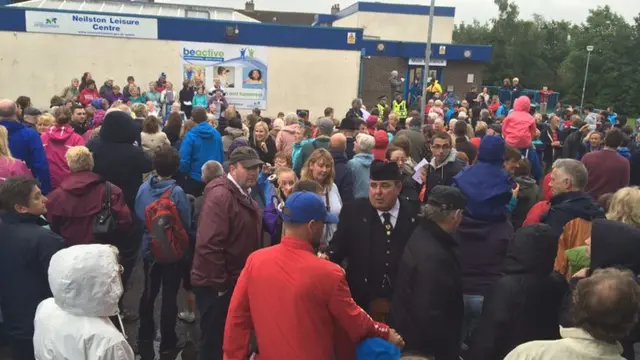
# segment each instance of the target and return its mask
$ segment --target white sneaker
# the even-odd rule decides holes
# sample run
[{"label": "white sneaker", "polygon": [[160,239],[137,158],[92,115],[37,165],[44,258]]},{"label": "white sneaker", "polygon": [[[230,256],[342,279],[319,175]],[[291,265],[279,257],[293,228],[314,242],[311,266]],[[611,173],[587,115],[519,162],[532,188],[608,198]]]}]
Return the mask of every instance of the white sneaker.
[{"label": "white sneaker", "polygon": [[183,321],[190,323],[196,322],[195,321],[195,313],[186,311],[185,311],[178,313],[178,318]]}]

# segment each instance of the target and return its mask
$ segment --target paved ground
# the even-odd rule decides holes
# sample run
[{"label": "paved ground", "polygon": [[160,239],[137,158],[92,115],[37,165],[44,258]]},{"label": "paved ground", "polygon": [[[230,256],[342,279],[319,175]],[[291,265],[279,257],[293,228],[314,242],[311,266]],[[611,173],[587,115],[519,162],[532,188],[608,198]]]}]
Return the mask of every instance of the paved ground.
[{"label": "paved ground", "polygon": [[[124,299],[124,305],[126,310],[138,314],[139,301],[144,287],[144,280],[142,266],[140,261],[133,274]],[[178,320],[176,330],[178,335],[181,340],[189,340],[197,344],[200,337],[199,325],[197,323],[191,324]],[[128,340],[134,350],[136,349],[138,322],[128,324],[124,324]],[[186,308],[186,293],[182,289],[178,296],[179,312]],[[159,324],[159,318],[161,295],[159,294],[154,310],[157,327]],[[12,360],[6,348],[0,348],[0,360]],[[182,360],[180,354],[176,360]],[[160,345],[156,341],[156,348]]]}]

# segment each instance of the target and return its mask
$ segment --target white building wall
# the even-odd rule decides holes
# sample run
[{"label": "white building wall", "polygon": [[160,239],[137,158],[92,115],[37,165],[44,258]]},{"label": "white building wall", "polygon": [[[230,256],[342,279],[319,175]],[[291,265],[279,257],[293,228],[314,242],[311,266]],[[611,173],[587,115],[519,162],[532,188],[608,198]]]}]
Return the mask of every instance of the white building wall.
[{"label": "white building wall", "polygon": [[[138,85],[145,89],[150,81],[156,80],[163,71],[178,91],[181,87],[181,70],[180,42],[176,41],[129,39],[49,34],[0,32],[0,85],[0,98],[14,99],[22,95],[30,96],[34,105],[44,109],[48,107],[51,96],[61,93],[62,89],[70,83],[72,78],[80,78],[85,71],[91,72],[99,87],[107,77],[114,77],[116,85],[124,85],[128,75],[134,76]],[[357,96],[360,58],[360,52],[293,48],[279,48],[273,47],[268,50],[269,83],[266,115],[275,116],[279,111],[288,112],[298,109],[308,109],[312,118],[322,116],[325,107],[332,106],[338,115],[346,112],[352,99]]]},{"label": "white building wall", "polygon": [[[334,22],[333,27],[355,27],[362,28],[364,36],[370,36],[379,37],[381,40],[425,43],[427,39],[429,20],[428,16],[422,15],[395,14],[368,12],[358,12]],[[432,42],[437,43],[443,43],[447,44],[452,43],[452,38],[454,27],[454,17],[439,17],[435,16],[434,21]]]}]

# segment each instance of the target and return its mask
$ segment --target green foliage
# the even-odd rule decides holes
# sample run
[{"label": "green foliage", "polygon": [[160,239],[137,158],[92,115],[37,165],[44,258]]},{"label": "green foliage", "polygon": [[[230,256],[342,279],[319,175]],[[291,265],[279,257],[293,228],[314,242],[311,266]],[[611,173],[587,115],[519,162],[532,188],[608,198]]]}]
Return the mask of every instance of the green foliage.
[{"label": "green foliage", "polygon": [[615,13],[607,6],[592,9],[584,23],[578,25],[563,21],[547,20],[537,14],[530,20],[520,19],[517,5],[510,0],[494,0],[499,12],[497,17],[484,24],[477,21],[456,26],[453,36],[453,43],[493,45],[493,58],[486,68],[484,83],[501,86],[504,78],[519,77],[524,87],[536,89],[546,86],[561,93],[564,104],[579,104],[581,96],[587,58],[586,46],[591,45],[595,48],[591,55],[587,85],[585,93],[585,103],[592,103],[598,107],[614,106],[619,112],[640,113],[640,64],[640,15],[636,18],[634,24],[629,24],[620,15]]}]

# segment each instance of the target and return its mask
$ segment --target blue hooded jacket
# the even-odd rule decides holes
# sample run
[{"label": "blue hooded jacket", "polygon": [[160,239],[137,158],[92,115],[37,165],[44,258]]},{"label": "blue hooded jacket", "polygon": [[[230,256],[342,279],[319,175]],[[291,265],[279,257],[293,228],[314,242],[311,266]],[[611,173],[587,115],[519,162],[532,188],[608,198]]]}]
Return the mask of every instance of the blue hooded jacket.
[{"label": "blue hooded jacket", "polygon": [[39,135],[36,131],[16,121],[6,120],[2,120],[0,125],[5,127],[8,132],[9,144],[9,148],[13,157],[17,158],[24,161],[31,171],[33,175],[40,183],[40,187],[43,194],[48,194],[50,190],[50,174],[48,162],[45,154],[43,145]]},{"label": "blue hooded jacket", "polygon": [[[186,194],[182,188],[175,184],[175,180],[170,179],[166,180],[161,180],[155,175],[151,175],[149,179],[142,184],[138,191],[135,202],[135,213],[144,225],[146,222],[145,217],[145,209],[150,204],[161,197],[163,193],[173,187],[170,198],[176,205],[185,230],[189,231],[191,224],[191,204]],[[145,225],[142,246],[142,255],[147,259],[152,259],[148,247],[148,233]]]},{"label": "blue hooded jacket", "polygon": [[508,215],[507,205],[511,199],[514,181],[504,169],[504,160],[505,144],[503,138],[499,136],[484,136],[479,147],[478,158],[476,164],[466,167],[454,177],[454,183],[466,197],[467,201],[465,209],[466,215],[474,219],[486,221],[503,221]]},{"label": "blue hooded jacket", "polygon": [[180,158],[180,172],[185,173],[195,180],[201,181],[201,168],[208,160],[215,160],[222,164],[224,161],[224,155],[222,138],[218,131],[206,122],[202,122],[195,127],[186,134],[181,144],[179,152]]},{"label": "blue hooded jacket", "polygon": [[348,167],[350,168],[353,175],[353,190],[355,199],[368,198],[369,196],[370,168],[374,158],[373,154],[367,153],[358,153],[352,159],[347,162]]}]

